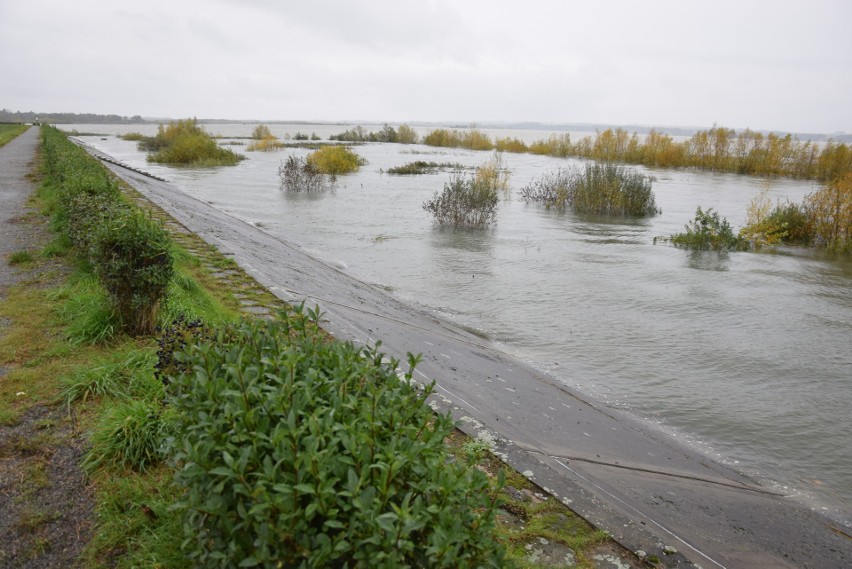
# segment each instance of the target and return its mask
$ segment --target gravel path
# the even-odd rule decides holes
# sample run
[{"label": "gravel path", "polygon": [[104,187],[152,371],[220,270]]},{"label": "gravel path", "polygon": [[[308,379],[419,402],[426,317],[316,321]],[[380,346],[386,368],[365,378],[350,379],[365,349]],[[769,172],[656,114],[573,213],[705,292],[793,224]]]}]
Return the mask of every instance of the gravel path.
[{"label": "gravel path", "polygon": [[[85,445],[85,439],[73,430],[62,407],[49,402],[35,402],[12,424],[0,425],[0,568],[44,568],[73,567],[90,535],[93,522],[92,500],[79,464]],[[11,286],[24,282],[39,286],[46,271],[59,268],[59,262],[39,262],[37,269],[10,265],[7,258],[13,253],[26,250],[34,254],[51,239],[45,219],[27,205],[35,187],[31,175],[38,145],[39,129],[31,128],[0,149],[0,300],[6,299]],[[0,382],[14,368],[14,364],[0,365]],[[0,337],[11,323],[0,320]]]}]

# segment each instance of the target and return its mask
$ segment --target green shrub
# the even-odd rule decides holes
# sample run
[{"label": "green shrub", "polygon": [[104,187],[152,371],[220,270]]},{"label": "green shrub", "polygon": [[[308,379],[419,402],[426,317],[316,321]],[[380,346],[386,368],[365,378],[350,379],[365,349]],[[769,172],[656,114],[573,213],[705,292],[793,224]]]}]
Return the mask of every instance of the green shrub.
[{"label": "green shrub", "polygon": [[728,222],[711,208],[704,212],[699,205],[696,211],[695,218],[685,226],[685,232],[672,235],[668,240],[677,247],[693,250],[715,250],[722,251],[744,249],[749,245],[736,236]]},{"label": "green shrub", "polygon": [[319,172],[313,164],[303,159],[292,155],[279,165],[279,175],[281,182],[281,187],[288,191],[314,193],[324,191],[334,187],[334,178],[330,175]]},{"label": "green shrub", "polygon": [[136,132],[129,132],[119,136],[122,140],[139,142],[144,140],[146,138],[143,134]]},{"label": "green shrub", "polygon": [[95,194],[80,192],[69,197],[66,204],[67,227],[66,232],[72,244],[82,256],[90,257],[92,253],[92,248],[97,231],[109,218],[126,214],[132,209],[130,205],[109,194]]},{"label": "green shrub", "polygon": [[204,324],[200,319],[189,319],[185,315],[181,315],[159,331],[157,355],[157,360],[154,366],[156,379],[167,385],[171,377],[193,372],[190,366],[175,355],[187,351],[187,346],[196,344],[203,340],[210,340],[215,336],[215,332]]},{"label": "green shrub", "polygon": [[254,321],[227,328],[213,341],[190,346],[183,357],[194,371],[171,378],[169,401],[175,410],[174,462],[178,469],[177,479],[185,488],[185,550],[192,565],[218,568],[239,559],[241,566],[290,567],[499,567],[503,554],[493,535],[495,504],[487,495],[488,481],[483,473],[449,463],[443,439],[453,429],[450,418],[433,414],[423,402],[431,387],[422,392],[411,384],[411,372],[399,378],[395,360],[386,365],[377,349],[360,349],[350,344],[326,340],[298,310],[274,322]]},{"label": "green shrub", "polygon": [[110,299],[126,331],[133,335],[149,334],[154,331],[160,302],[165,295],[173,270],[169,236],[163,228],[139,210],[127,210],[103,220],[95,235],[92,254],[96,272]]},{"label": "green shrub", "polygon": [[785,204],[777,204],[768,217],[767,221],[771,226],[783,228],[784,233],[783,238],[783,242],[793,244],[807,244],[811,242],[813,238],[810,232],[810,225],[807,213],[805,209],[802,205],[795,203],[789,202]]},{"label": "green shrub", "polygon": [[308,155],[306,161],[313,169],[322,174],[327,174],[333,176],[355,172],[365,163],[363,159],[349,147],[334,145],[332,146],[325,146],[313,152]]},{"label": "green shrub", "polygon": [[432,214],[436,223],[456,228],[460,227],[479,228],[487,227],[496,222],[499,198],[497,189],[487,181],[475,178],[468,178],[458,174],[452,176],[450,181],[445,184],[442,194],[435,193],[432,198],[423,203],[423,209]]},{"label": "green shrub", "polygon": [[175,164],[183,164],[197,166],[217,166],[234,165],[245,158],[231,150],[222,148],[217,144],[216,140],[200,127],[196,119],[187,119],[174,122],[165,127],[161,124],[155,137],[149,137],[139,143],[140,149],[149,152],[147,159],[152,162]]},{"label": "green shrub", "polygon": [[104,468],[129,469],[141,472],[162,462],[163,457],[162,450],[164,443],[170,434],[171,422],[166,416],[162,403],[143,399],[117,403],[104,412],[91,438],[91,448],[84,458],[82,464],[83,468],[90,472]]}]

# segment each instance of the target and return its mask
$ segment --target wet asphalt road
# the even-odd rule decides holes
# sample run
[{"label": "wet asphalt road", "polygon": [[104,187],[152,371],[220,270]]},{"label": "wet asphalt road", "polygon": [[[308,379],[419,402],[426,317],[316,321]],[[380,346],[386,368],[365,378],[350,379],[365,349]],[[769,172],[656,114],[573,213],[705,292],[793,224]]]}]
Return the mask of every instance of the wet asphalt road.
[{"label": "wet asphalt road", "polygon": [[426,383],[435,380],[437,387],[431,403],[437,409],[451,412],[469,434],[495,439],[498,451],[509,463],[594,524],[611,533],[625,547],[659,557],[664,567],[808,567],[832,569],[852,567],[852,530],[848,514],[838,523],[700,454],[629,415],[588,400],[539,371],[492,348],[487,341],[399,302],[388,294],[362,282],[293,246],[180,191],[175,185],[107,163],[114,172],[190,230],[231,257],[259,282],[285,301],[320,306],[325,314],[325,328],[339,339],[371,344],[381,339],[383,352],[406,363],[406,352],[423,353],[414,378]]}]

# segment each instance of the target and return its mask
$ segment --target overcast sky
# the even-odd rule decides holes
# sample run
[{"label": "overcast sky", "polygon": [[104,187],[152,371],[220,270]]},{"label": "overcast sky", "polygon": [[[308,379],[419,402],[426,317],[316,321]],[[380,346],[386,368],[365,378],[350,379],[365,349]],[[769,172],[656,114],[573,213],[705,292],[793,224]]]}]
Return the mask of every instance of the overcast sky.
[{"label": "overcast sky", "polygon": [[745,127],[796,132],[852,132],[852,0],[703,0],[571,1],[521,0],[379,0],[375,1],[319,0],[0,0],[0,108],[22,111],[96,113],[149,116],[280,120],[447,121],[466,123],[493,121],[583,122],[632,125]]}]

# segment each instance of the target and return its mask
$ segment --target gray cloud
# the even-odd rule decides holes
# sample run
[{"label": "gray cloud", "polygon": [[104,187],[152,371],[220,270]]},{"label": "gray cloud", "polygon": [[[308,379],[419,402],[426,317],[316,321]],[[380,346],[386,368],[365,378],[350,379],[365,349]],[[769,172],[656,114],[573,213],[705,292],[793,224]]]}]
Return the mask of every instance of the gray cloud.
[{"label": "gray cloud", "polygon": [[769,128],[793,131],[852,131],[852,38],[845,28],[852,19],[852,3],[842,0],[701,3],[664,0],[638,2],[470,1],[285,2],[269,0],[208,0],[127,2],[32,0],[0,4],[0,73],[4,80],[0,106],[17,110],[64,111],[171,116],[282,119],[329,119],[588,122]]}]

